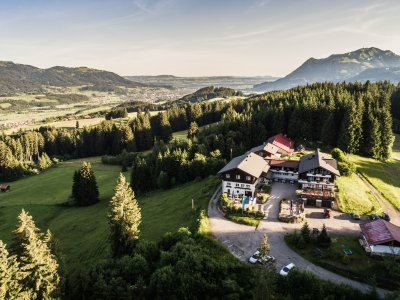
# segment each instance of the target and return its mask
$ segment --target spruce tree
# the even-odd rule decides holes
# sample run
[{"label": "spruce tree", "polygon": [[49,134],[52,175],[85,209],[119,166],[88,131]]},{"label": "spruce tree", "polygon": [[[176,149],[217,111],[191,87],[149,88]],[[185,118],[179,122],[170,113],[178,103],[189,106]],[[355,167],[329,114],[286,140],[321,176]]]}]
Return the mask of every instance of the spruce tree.
[{"label": "spruce tree", "polygon": [[191,122],[189,127],[187,135],[188,139],[189,139],[193,140],[197,135],[199,131],[199,128],[196,122]]},{"label": "spruce tree", "polygon": [[140,231],[139,228],[141,221],[141,211],[133,191],[130,187],[124,176],[121,173],[114,191],[116,191],[110,203],[108,215],[108,220],[110,227],[110,236],[112,252],[114,256],[119,256],[132,253],[133,250],[139,238]]},{"label": "spruce tree", "polygon": [[17,261],[16,256],[11,256],[8,252],[4,243],[0,239],[0,299],[16,299],[21,297],[22,287],[20,281],[22,278],[22,274],[19,268],[19,264]]},{"label": "spruce tree", "polygon": [[30,299],[50,299],[58,297],[59,291],[60,277],[58,273],[58,264],[56,258],[51,252],[43,235],[36,226],[31,216],[23,210],[18,217],[18,224],[14,234],[12,247],[13,253],[17,255],[21,267],[23,291],[22,292],[25,298]]},{"label": "spruce tree", "polygon": [[263,237],[261,244],[258,250],[260,251],[261,256],[265,256],[269,254],[270,250],[270,246],[268,242],[268,238],[267,234],[264,234]]},{"label": "spruce tree", "polygon": [[72,195],[73,199],[78,206],[84,206],[93,204],[99,202],[99,192],[96,179],[90,163],[84,161],[81,168],[76,174],[74,174],[72,190]]}]

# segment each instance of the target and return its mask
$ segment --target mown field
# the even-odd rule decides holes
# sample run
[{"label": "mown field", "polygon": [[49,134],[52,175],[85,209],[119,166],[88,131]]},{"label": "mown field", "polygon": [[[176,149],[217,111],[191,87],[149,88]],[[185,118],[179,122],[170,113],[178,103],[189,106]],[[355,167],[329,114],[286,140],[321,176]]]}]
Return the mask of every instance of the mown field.
[{"label": "mown field", "polygon": [[358,171],[361,172],[374,187],[400,211],[400,135],[396,134],[395,137],[395,141],[393,149],[392,159],[386,162],[383,162],[372,159],[354,155],[350,156],[352,161],[356,164]]},{"label": "mown field", "polygon": [[[0,194],[0,239],[7,243],[11,240],[12,232],[17,222],[16,217],[22,208],[30,212],[41,230],[50,229],[59,243],[64,262],[67,270],[73,270],[79,267],[86,266],[109,255],[107,214],[108,203],[112,196],[117,177],[120,171],[120,167],[101,164],[100,158],[84,159],[91,162],[96,175],[100,192],[100,203],[87,207],[67,207],[60,205],[68,199],[71,188],[73,172],[80,167],[82,160],[76,160],[65,162],[38,175],[25,178],[11,184],[12,192]],[[169,231],[175,231],[181,226],[196,227],[199,209],[206,209],[209,200],[215,189],[217,181],[214,177],[185,184],[166,191],[156,191],[146,194],[137,196],[142,212],[141,239],[156,240]],[[196,210],[191,210],[192,199],[194,199]],[[129,170],[124,176],[130,177]]]},{"label": "mown field", "polygon": [[339,189],[338,200],[339,207],[341,211],[348,213],[355,212],[364,215],[369,215],[373,213],[382,213],[382,209],[380,204],[374,196],[372,195],[367,186],[357,175],[353,174],[351,176],[345,177],[338,177],[336,181]]}]

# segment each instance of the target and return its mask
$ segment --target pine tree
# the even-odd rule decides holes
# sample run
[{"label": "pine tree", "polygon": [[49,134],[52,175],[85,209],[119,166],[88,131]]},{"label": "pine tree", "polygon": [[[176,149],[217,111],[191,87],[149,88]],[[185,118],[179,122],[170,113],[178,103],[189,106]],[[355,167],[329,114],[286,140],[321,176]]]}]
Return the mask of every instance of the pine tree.
[{"label": "pine tree", "polygon": [[13,254],[17,255],[21,267],[23,291],[22,292],[25,298],[34,299],[48,299],[57,298],[59,291],[60,277],[58,273],[58,264],[56,258],[51,252],[43,235],[36,226],[31,216],[23,210],[18,217],[19,222],[17,228],[14,232],[13,245],[12,243]]},{"label": "pine tree", "polygon": [[328,234],[326,228],[325,224],[324,223],[321,231],[317,238],[317,242],[320,246],[325,247],[326,247],[330,246],[331,242],[331,239]]},{"label": "pine tree", "polygon": [[81,169],[74,174],[72,189],[72,195],[73,199],[78,206],[84,206],[93,204],[99,202],[99,192],[96,179],[90,163],[86,162],[83,162]]},{"label": "pine tree", "polygon": [[168,119],[168,117],[166,113],[161,113],[159,114],[160,122],[160,138],[166,143],[168,143],[172,138],[172,130],[171,125]]},{"label": "pine tree", "polygon": [[263,257],[269,254],[270,250],[270,246],[268,242],[268,238],[267,234],[264,234],[263,237],[261,244],[258,250],[260,251],[261,256],[263,256]]},{"label": "pine tree", "polygon": [[197,135],[199,131],[199,128],[196,122],[191,122],[189,127],[187,135],[188,139],[189,139],[193,140]]},{"label": "pine tree", "polygon": [[110,203],[108,216],[108,220],[111,232],[110,236],[112,251],[114,256],[120,256],[126,254],[131,254],[139,238],[140,231],[139,228],[141,221],[141,211],[133,191],[122,174],[121,173],[114,191],[116,191]]},{"label": "pine tree", "polygon": [[302,237],[306,243],[309,243],[311,239],[311,234],[310,236],[311,232],[309,226],[307,222],[305,222],[301,229],[300,233]]},{"label": "pine tree", "polygon": [[22,278],[22,274],[19,268],[19,264],[17,261],[16,256],[10,256],[6,248],[6,246],[0,239],[0,299],[16,299],[21,296],[22,288],[20,281]]}]

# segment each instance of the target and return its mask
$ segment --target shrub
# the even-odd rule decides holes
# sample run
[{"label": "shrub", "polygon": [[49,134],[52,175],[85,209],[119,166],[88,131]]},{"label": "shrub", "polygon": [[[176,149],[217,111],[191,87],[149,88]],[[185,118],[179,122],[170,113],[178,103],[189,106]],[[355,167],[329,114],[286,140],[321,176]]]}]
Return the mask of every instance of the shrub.
[{"label": "shrub", "polygon": [[317,244],[323,247],[329,247],[331,244],[331,239],[328,234],[326,228],[325,224],[323,224],[323,227],[320,233],[317,238]]},{"label": "shrub", "polygon": [[342,258],[342,263],[346,265],[350,263],[350,259],[349,255],[345,254],[344,254]]},{"label": "shrub", "polygon": [[305,243],[309,243],[311,240],[311,234],[309,226],[307,222],[305,222],[301,229],[300,233]]}]

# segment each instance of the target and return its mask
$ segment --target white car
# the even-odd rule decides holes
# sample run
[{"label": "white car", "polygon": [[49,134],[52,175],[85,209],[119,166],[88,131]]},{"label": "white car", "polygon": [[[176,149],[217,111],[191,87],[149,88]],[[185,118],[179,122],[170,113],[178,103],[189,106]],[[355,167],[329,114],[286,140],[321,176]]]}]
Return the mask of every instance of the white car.
[{"label": "white car", "polygon": [[296,266],[292,263],[288,264],[287,266],[285,266],[281,269],[279,274],[283,276],[287,276],[291,269],[292,269]]},{"label": "white car", "polygon": [[275,257],[268,255],[262,257],[259,251],[258,250],[249,258],[249,262],[253,264],[259,263],[262,264],[269,262],[273,262],[275,261]]},{"label": "white car", "polygon": [[257,263],[260,258],[260,252],[258,251],[256,251],[249,259],[248,261],[253,264]]}]

